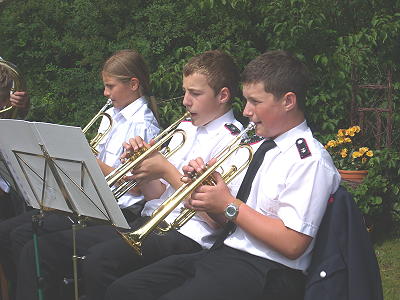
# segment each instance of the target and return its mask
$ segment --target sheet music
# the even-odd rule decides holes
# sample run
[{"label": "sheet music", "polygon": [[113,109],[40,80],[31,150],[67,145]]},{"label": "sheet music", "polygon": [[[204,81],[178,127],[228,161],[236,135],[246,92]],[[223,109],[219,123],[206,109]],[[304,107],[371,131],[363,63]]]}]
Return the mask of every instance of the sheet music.
[{"label": "sheet music", "polygon": [[125,228],[129,227],[106,181],[82,131],[79,127],[68,126],[37,122],[30,122],[18,120],[0,120],[0,149],[7,164],[24,197],[32,206],[37,208],[41,206],[76,214],[105,220],[109,219],[114,224],[119,227]]}]

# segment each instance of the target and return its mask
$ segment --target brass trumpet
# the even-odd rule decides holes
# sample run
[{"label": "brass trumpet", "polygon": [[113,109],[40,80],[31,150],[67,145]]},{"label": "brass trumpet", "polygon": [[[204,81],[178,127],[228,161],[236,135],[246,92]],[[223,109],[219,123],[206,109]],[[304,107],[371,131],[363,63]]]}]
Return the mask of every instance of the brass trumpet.
[{"label": "brass trumpet", "polygon": [[[190,117],[190,113],[186,112],[183,116],[176,121],[154,138],[156,142],[154,145],[147,149],[142,149],[134,153],[125,163],[121,165],[108,175],[106,177],[107,184],[111,187],[120,181],[129,171],[133,169],[151,154],[155,151],[159,151],[163,144],[169,140],[176,134],[182,134],[182,139],[181,143],[177,145],[173,150],[168,147],[161,150],[161,153],[167,158],[174,154],[178,150],[182,147],[185,142],[186,138],[186,133],[180,129],[176,129],[180,122],[186,118]],[[124,182],[117,187],[113,192],[117,200],[124,194],[131,189],[137,185],[137,182],[134,180]]]},{"label": "brass trumpet", "polygon": [[[19,91],[23,91],[26,90],[25,82],[22,75],[21,74],[15,65],[9,62],[2,59],[0,59],[0,66],[8,70],[13,81],[13,85],[11,89],[11,92]],[[15,118],[17,115],[17,108],[14,108],[16,107],[10,105],[10,101],[8,101],[5,108],[1,109],[0,112],[0,118]]]},{"label": "brass trumpet", "polygon": [[112,117],[108,114],[104,112],[109,108],[110,104],[111,106],[112,100],[108,99],[106,103],[99,111],[89,122],[82,130],[82,131],[85,135],[87,132],[99,118],[106,117],[109,121],[109,125],[105,131],[97,133],[95,137],[94,138],[90,140],[89,144],[91,148],[93,153],[97,156],[99,153],[96,149],[97,146],[100,142],[108,133],[111,130],[113,122]]},{"label": "brass trumpet", "polygon": [[170,224],[165,227],[160,226],[171,212],[181,203],[192,194],[193,191],[198,187],[203,184],[213,185],[215,182],[212,176],[213,172],[227,159],[238,150],[244,148],[248,150],[249,156],[246,162],[244,162],[240,168],[234,165],[228,171],[223,173],[222,177],[225,182],[228,183],[249,165],[253,157],[253,149],[248,145],[238,143],[243,135],[256,126],[252,123],[244,130],[227,146],[216,156],[217,160],[215,164],[209,167],[202,174],[196,174],[196,177],[189,183],[184,184],[177,190],[154,211],[150,219],[145,224],[135,231],[126,233],[118,232],[128,244],[140,255],[142,255],[141,246],[142,242],[152,231],[157,230],[162,232],[166,232],[172,229],[179,229],[191,218],[195,215],[196,211],[191,209],[183,209],[178,217]]}]

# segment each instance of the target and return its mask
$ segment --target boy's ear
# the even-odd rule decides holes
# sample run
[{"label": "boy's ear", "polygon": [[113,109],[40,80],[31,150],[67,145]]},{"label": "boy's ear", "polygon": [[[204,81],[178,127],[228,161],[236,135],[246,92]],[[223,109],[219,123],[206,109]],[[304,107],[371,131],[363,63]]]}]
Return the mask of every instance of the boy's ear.
[{"label": "boy's ear", "polygon": [[288,111],[292,110],[297,107],[297,99],[296,94],[292,92],[287,92],[283,97],[284,102],[283,103],[286,111]]},{"label": "boy's ear", "polygon": [[229,88],[225,87],[223,87],[220,91],[219,96],[220,94],[220,103],[224,103],[224,104],[229,102],[231,97],[231,94]]}]

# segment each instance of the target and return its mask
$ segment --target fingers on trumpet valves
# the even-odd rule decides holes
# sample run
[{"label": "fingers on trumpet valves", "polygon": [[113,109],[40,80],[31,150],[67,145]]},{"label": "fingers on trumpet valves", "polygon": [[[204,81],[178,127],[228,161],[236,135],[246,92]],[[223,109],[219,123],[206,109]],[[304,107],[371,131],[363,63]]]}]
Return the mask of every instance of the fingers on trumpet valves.
[{"label": "fingers on trumpet valves", "polygon": [[195,159],[190,161],[189,164],[189,165],[192,169],[191,170],[192,172],[201,173],[207,169],[207,165],[205,163],[202,158],[199,157]]},{"label": "fingers on trumpet valves", "polygon": [[125,142],[122,144],[123,148],[123,152],[120,157],[120,161],[123,162],[127,161],[125,160],[132,156],[133,152],[133,148],[132,147],[129,143]]},{"label": "fingers on trumpet valves", "polygon": [[131,138],[129,139],[130,149],[128,149],[132,151],[135,152],[145,147],[145,143],[141,137],[139,136],[135,136],[137,137]]},{"label": "fingers on trumpet valves", "polygon": [[201,158],[197,158],[189,161],[188,165],[184,166],[182,169],[184,173],[184,174],[180,179],[182,182],[187,183],[196,178],[197,176],[205,171],[207,167],[203,160]]},{"label": "fingers on trumpet valves", "polygon": [[187,183],[191,181],[191,180],[195,178],[196,173],[194,169],[194,168],[189,165],[185,166],[182,169],[184,173],[184,174],[180,179],[182,182]]},{"label": "fingers on trumpet valves", "polygon": [[182,177],[181,175],[180,181],[184,183],[188,183],[191,182],[191,178],[189,176],[185,175],[184,175]]}]

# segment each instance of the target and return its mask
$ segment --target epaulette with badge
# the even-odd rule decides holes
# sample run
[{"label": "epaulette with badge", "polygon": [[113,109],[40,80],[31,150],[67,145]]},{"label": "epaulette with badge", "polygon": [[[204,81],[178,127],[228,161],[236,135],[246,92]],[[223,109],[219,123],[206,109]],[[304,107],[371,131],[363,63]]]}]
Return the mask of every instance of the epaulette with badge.
[{"label": "epaulette with badge", "polygon": [[297,148],[301,159],[303,159],[309,156],[311,156],[311,153],[305,139],[304,138],[300,138],[296,140],[296,146]]},{"label": "epaulette with badge", "polygon": [[229,130],[232,135],[237,135],[241,132],[240,131],[233,123],[227,123],[223,126],[225,126],[225,128]]},{"label": "epaulette with badge", "polygon": [[243,144],[252,145],[264,140],[265,138],[261,136],[256,135],[252,135],[254,136],[244,138],[243,140],[242,138],[241,144]]}]

